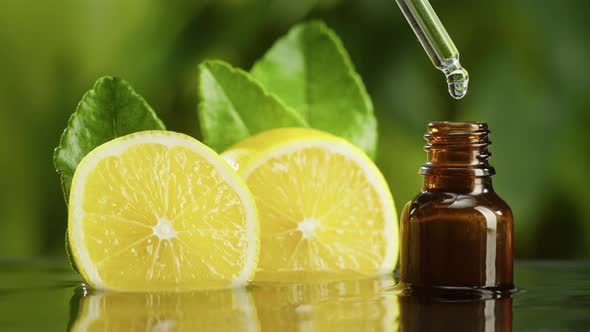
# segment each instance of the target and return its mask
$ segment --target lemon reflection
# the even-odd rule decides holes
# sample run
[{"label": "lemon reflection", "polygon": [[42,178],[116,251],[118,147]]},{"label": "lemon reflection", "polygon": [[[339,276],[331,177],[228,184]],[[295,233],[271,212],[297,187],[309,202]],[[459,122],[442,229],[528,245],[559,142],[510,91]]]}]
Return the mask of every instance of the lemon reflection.
[{"label": "lemon reflection", "polygon": [[244,289],[205,291],[190,293],[170,293],[166,294],[150,293],[129,293],[97,292],[90,294],[86,294],[81,298],[77,317],[71,327],[71,331],[111,331],[115,332],[122,331],[128,332],[137,331],[169,332],[176,331],[259,331],[255,308],[250,294]]},{"label": "lemon reflection", "polygon": [[255,285],[252,290],[262,331],[372,331],[398,331],[398,322],[399,310],[396,296],[385,290],[394,284],[391,276],[377,278],[358,280],[297,283],[266,283]]}]

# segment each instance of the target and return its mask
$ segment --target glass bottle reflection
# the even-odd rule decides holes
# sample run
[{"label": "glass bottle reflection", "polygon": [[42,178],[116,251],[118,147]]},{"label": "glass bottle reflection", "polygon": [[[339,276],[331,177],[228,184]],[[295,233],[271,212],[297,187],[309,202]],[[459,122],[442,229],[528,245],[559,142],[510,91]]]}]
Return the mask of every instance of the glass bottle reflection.
[{"label": "glass bottle reflection", "polygon": [[439,298],[416,296],[399,296],[400,314],[400,332],[429,331],[460,331],[481,332],[512,332],[512,297],[505,298],[478,300],[446,300]]}]

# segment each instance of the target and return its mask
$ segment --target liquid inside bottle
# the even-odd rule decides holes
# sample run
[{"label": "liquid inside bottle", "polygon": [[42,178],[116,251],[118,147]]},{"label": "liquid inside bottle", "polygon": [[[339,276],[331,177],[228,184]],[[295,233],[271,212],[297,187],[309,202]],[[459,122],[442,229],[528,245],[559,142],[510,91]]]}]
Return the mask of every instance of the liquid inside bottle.
[{"label": "liquid inside bottle", "polygon": [[492,176],[495,172],[488,162],[489,132],[486,123],[464,122],[436,122],[430,124],[426,135],[428,160],[419,171],[424,177],[422,192],[406,205],[402,213],[401,230],[400,285],[410,292],[433,292],[478,291],[499,294],[509,293],[514,289],[513,280],[513,216],[510,208],[495,192],[492,185]]}]

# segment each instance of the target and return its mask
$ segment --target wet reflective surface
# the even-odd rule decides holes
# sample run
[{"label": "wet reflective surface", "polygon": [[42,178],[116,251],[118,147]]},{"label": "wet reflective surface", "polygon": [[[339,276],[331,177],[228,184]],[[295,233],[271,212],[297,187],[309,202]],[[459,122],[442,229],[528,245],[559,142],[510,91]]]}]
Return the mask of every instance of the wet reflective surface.
[{"label": "wet reflective surface", "polygon": [[0,331],[430,331],[587,331],[590,324],[590,262],[516,262],[515,267],[515,282],[522,291],[510,298],[479,300],[453,300],[420,296],[400,296],[394,289],[393,277],[343,281],[317,282],[302,284],[260,284],[244,289],[172,294],[129,294],[92,291],[82,288],[79,277],[71,271],[67,262],[61,259],[12,260],[2,259],[0,263]]}]

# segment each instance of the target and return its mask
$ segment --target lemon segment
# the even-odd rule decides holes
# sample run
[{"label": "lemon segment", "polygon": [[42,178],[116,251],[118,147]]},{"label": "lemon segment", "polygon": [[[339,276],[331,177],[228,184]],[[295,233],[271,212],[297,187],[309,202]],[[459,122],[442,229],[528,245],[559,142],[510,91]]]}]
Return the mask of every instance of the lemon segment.
[{"label": "lemon segment", "polygon": [[244,140],[222,154],[244,179],[256,199],[261,227],[261,251],[256,280],[265,281],[314,278],[336,275],[340,278],[344,275],[375,275],[391,272],[396,265],[398,252],[398,232],[397,217],[391,194],[382,175],[375,165],[362,151],[345,140],[316,130],[297,128],[270,130]]},{"label": "lemon segment", "polygon": [[256,210],[253,198],[244,183],[225,161],[203,144],[188,136],[172,132],[148,131],[117,138],[95,149],[82,160],[73,178],[69,209],[69,238],[73,256],[85,280],[94,288],[130,291],[154,291],[229,287],[245,285],[252,278],[255,271],[259,247],[259,233]]}]

